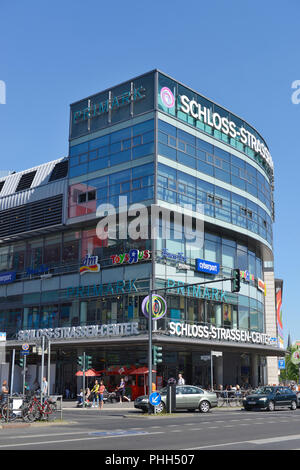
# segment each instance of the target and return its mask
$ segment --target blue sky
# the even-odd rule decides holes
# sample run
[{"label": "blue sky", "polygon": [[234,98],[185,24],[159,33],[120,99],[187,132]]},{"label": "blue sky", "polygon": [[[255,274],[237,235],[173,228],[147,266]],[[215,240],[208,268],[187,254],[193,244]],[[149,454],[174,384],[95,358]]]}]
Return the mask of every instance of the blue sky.
[{"label": "blue sky", "polygon": [[67,155],[68,147],[69,105],[75,101],[150,70],[158,68],[244,118],[261,133],[269,145],[275,167],[275,201],[276,221],[274,227],[275,276],[284,279],[283,320],[286,341],[289,331],[293,340],[300,339],[300,328],[298,300],[299,230],[299,214],[298,207],[300,180],[299,135],[300,125],[300,105],[291,104],[292,82],[300,79],[299,19],[300,9],[299,1],[257,0],[213,0],[209,2],[169,0],[148,2],[112,0],[108,2],[71,0],[44,2],[33,0],[2,2],[0,22],[1,57],[0,80],[5,81],[7,89],[6,105],[0,105],[0,169],[19,171]]}]

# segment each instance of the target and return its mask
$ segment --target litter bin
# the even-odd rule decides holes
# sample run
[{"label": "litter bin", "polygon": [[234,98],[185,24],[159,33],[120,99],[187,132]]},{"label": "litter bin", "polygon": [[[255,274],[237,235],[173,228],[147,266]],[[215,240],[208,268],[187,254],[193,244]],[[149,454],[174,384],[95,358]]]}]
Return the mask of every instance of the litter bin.
[{"label": "litter bin", "polygon": [[170,378],[167,383],[167,390],[166,405],[166,409],[167,413],[172,413],[176,411],[176,381],[174,378]]}]

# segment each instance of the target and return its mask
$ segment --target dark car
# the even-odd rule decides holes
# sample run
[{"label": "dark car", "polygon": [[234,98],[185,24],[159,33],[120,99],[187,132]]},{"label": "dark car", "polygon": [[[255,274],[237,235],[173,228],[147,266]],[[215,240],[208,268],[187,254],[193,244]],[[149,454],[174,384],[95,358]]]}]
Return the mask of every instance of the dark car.
[{"label": "dark car", "polygon": [[270,411],[273,411],[277,408],[288,407],[292,410],[297,410],[297,397],[295,393],[287,387],[277,386],[265,386],[259,388],[253,393],[249,395],[243,399],[243,404],[244,408],[248,411],[254,409],[262,409]]}]

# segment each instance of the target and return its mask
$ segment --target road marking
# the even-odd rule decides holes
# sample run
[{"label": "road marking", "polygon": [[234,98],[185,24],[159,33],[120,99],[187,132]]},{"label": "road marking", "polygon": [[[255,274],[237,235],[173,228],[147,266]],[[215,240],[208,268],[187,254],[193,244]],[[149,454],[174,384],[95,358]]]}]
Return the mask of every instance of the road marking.
[{"label": "road marking", "polygon": [[[132,437],[133,434],[128,435],[130,434],[125,435],[121,434],[112,434],[114,435],[103,436],[89,437],[77,439],[55,440],[57,441],[45,441],[39,442],[37,441],[33,442],[3,445],[0,445],[0,448],[16,447],[25,446],[34,446],[52,444],[59,444],[68,442],[72,442],[88,440],[105,439],[109,438],[113,438]],[[142,434],[138,433],[134,434],[135,437],[144,437],[150,435],[159,434],[163,434],[163,432],[146,432]]]},{"label": "road marking", "polygon": [[219,447],[233,446],[243,444],[248,444],[261,445],[287,441],[300,439],[300,434],[296,434],[298,435],[283,436],[265,439],[253,440],[238,441],[234,442],[229,442],[221,444],[217,444],[204,446],[191,448],[188,448],[182,449],[186,451],[191,450],[198,450]]}]

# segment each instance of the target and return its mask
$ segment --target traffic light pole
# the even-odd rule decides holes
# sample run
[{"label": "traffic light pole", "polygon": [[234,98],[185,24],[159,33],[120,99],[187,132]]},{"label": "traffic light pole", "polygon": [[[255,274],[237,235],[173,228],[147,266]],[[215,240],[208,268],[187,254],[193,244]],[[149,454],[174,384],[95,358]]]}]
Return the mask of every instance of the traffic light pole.
[{"label": "traffic light pole", "polygon": [[84,407],[85,399],[85,375],[86,361],[85,352],[83,352],[83,405]]}]

